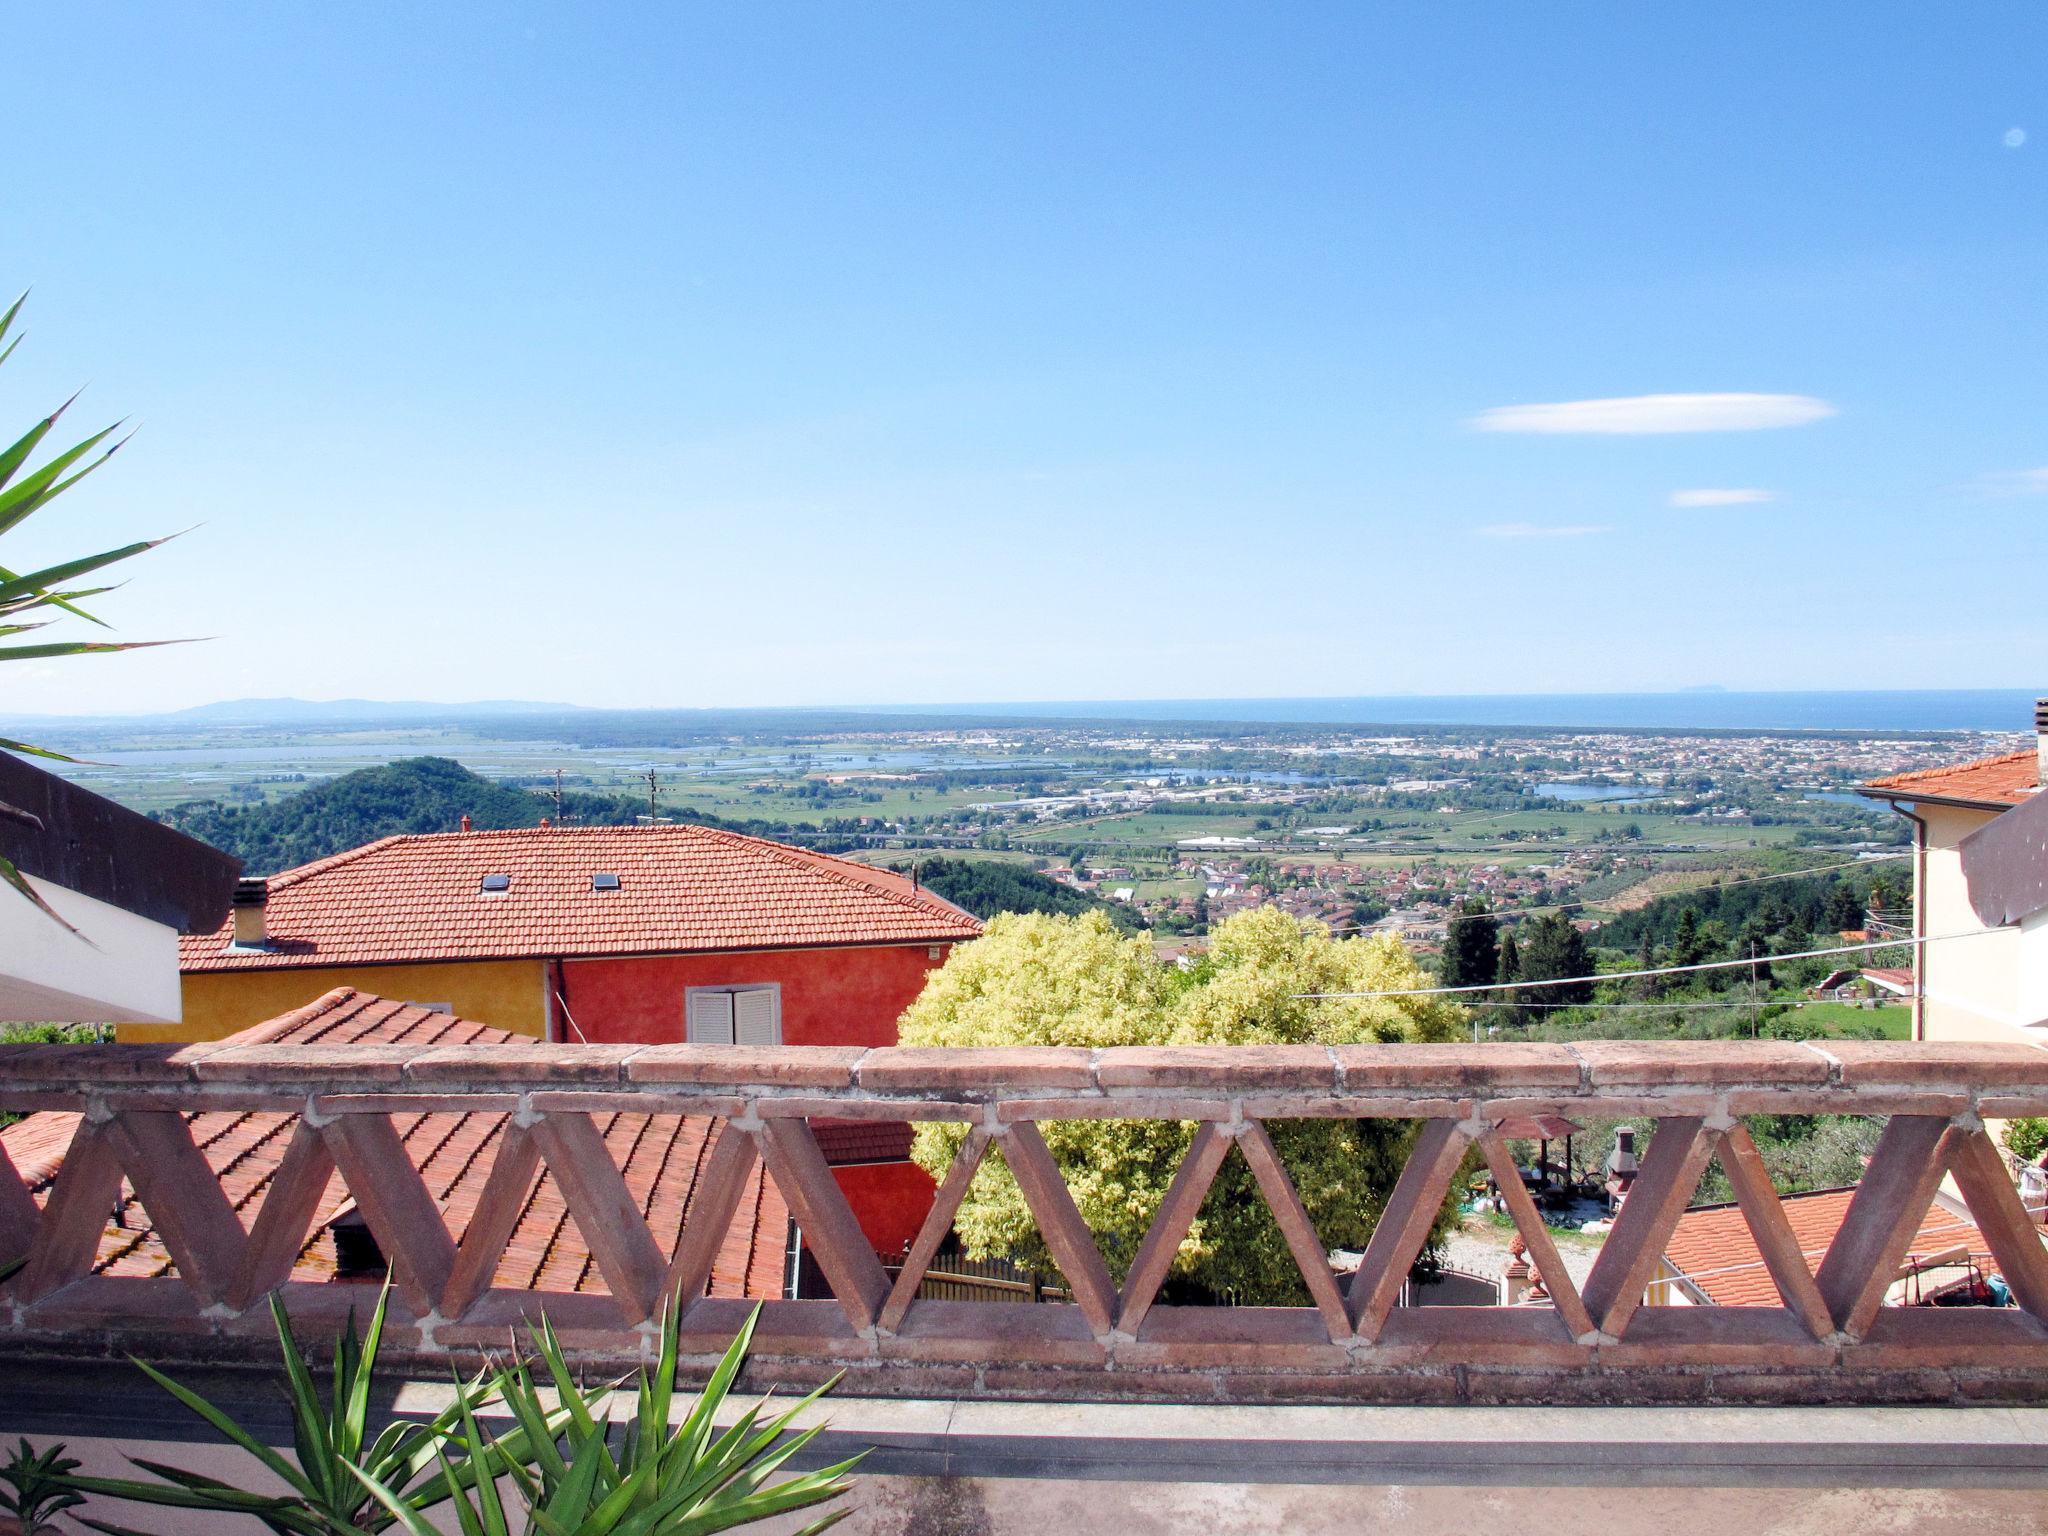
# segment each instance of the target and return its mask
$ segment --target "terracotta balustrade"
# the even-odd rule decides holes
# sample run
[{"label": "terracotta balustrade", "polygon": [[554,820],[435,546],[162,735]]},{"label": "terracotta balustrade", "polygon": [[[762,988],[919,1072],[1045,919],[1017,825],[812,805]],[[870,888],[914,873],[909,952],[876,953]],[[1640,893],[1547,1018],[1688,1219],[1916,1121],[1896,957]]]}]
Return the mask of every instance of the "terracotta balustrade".
[{"label": "terracotta balustrade", "polygon": [[[833,1297],[766,1302],[753,1373],[799,1381],[846,1367],[851,1391],[1320,1400],[2020,1400],[2048,1396],[2048,1258],[1983,1121],[2048,1113],[2048,1051],[1994,1045],[1601,1043],[1545,1045],[963,1050],[649,1047],[0,1047],[0,1110],[83,1112],[53,1184],[41,1202],[0,1155],[0,1262],[27,1261],[0,1290],[0,1356],[260,1357],[270,1329],[264,1297],[280,1287],[309,1340],[366,1290],[289,1278],[337,1174],[391,1266],[401,1303],[392,1347],[426,1364],[494,1349],[544,1305],[569,1346],[597,1361],[639,1358],[666,1298],[687,1297],[682,1329],[695,1361],[716,1352],[752,1303],[704,1296],[712,1263],[758,1159],[782,1192]],[[1632,1192],[1582,1286],[1573,1285],[1495,1127],[1538,1112],[1655,1124]],[[1079,1117],[1196,1121],[1189,1152],[1120,1285],[1079,1213],[1038,1126]],[[868,1245],[806,1122],[812,1117],[962,1122],[969,1132],[895,1281]],[[1330,1116],[1415,1122],[1412,1151],[1354,1278],[1338,1277],[1266,1129],[1274,1121]],[[1310,1307],[1188,1307],[1158,1303],[1158,1291],[1215,1175],[1232,1152],[1246,1160],[1314,1299]],[[916,1298],[976,1166],[995,1148],[1013,1172],[1074,1300],[1034,1306]],[[1551,1304],[1505,1308],[1395,1306],[1454,1179],[1477,1158],[1494,1171]],[[1810,1269],[1741,1118],[1753,1114],[1855,1114],[1887,1123],[1838,1238]],[[1645,1289],[1705,1167],[1718,1158],[1781,1298],[1779,1307],[1643,1306]],[[1967,1203],[2018,1305],[1950,1310],[1885,1305],[1894,1276],[1945,1176]],[[723,1123],[680,1230],[652,1230],[592,1119],[621,1110],[714,1117]],[[493,1289],[490,1278],[541,1168],[553,1175],[606,1283],[602,1294]],[[480,1202],[453,1232],[402,1143],[394,1118],[452,1111],[510,1115]],[[187,1115],[220,1108],[296,1114],[288,1150],[246,1226],[190,1132]],[[126,1186],[174,1260],[174,1274],[131,1279],[93,1273],[103,1228]]]}]

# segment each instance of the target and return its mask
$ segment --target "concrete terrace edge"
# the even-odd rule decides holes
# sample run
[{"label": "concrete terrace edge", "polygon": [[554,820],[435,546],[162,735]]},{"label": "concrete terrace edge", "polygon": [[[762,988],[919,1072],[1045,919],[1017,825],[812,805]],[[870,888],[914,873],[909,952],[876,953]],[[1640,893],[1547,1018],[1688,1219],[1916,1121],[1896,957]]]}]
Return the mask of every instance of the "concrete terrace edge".
[{"label": "concrete terrace edge", "polygon": [[[1734,1486],[2048,1489],[2048,1408],[1758,1408],[1271,1406],[1196,1404],[1090,1404],[846,1397],[831,1399],[817,1416],[831,1425],[794,1466],[821,1465],[869,1449],[863,1472],[881,1476],[1374,1485],[1425,1484],[1513,1487]],[[91,1440],[210,1444],[218,1439],[196,1418],[108,1368],[50,1375],[11,1371],[0,1385],[0,1423],[38,1443]],[[272,1445],[291,1445],[282,1396],[263,1373],[215,1370],[180,1375]],[[379,1417],[429,1415],[444,1402],[447,1388],[421,1381],[386,1394]]]}]

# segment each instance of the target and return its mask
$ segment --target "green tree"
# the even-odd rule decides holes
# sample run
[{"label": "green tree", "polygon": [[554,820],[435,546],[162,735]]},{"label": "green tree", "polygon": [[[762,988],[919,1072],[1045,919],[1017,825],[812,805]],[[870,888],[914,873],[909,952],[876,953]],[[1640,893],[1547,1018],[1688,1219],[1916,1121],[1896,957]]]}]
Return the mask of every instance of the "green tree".
[{"label": "green tree", "polygon": [[1509,929],[1502,934],[1499,945],[1496,972],[1496,979],[1503,983],[1519,980],[1521,976],[1521,958],[1519,946],[1513,930]]},{"label": "green tree", "polygon": [[[1436,997],[1364,998],[1327,995],[1427,986],[1427,979],[1397,940],[1387,935],[1334,941],[1321,923],[1303,923],[1271,908],[1238,914],[1217,926],[1209,953],[1192,973],[1161,966],[1145,941],[1121,938],[1100,914],[994,918],[981,940],[957,948],[900,1021],[902,1043],[916,1046],[1321,1044],[1462,1038],[1465,1010]],[[1045,1121],[1040,1128],[1114,1274],[1123,1275],[1187,1150],[1194,1127],[1185,1121]],[[1401,1166],[1412,1133],[1379,1121],[1275,1121],[1268,1127],[1326,1246],[1362,1248]],[[1178,1253],[1174,1273],[1198,1286],[1254,1304],[1300,1304],[1307,1292],[1246,1165],[1228,1159]],[[971,1255],[1003,1254],[1040,1268],[1051,1264],[1014,1179],[993,1153],[971,1185],[954,1225]],[[918,1127],[913,1156],[936,1177],[943,1175],[966,1132],[960,1125],[923,1124]]]},{"label": "green tree", "polygon": [[[1521,954],[1521,978],[1526,981],[1546,981],[1558,978],[1584,978],[1594,973],[1593,959],[1584,937],[1562,911],[1540,915],[1529,923]],[[1556,1005],[1576,1005],[1592,1001],[1594,988],[1590,981],[1580,980],[1531,990],[1525,1001]]]},{"label": "green tree", "polygon": [[1854,888],[1845,882],[1838,882],[1830,889],[1825,908],[1825,923],[1829,929],[1837,932],[1859,930],[1865,926],[1865,913],[1862,902]]},{"label": "green tree", "polygon": [[1440,966],[1440,984],[1446,987],[1488,986],[1498,979],[1499,955],[1498,936],[1499,926],[1482,897],[1465,898],[1457,915],[1448,923],[1446,942]]},{"label": "green tree", "polygon": [[[1510,928],[1502,932],[1499,945],[1496,968],[1496,979],[1503,983],[1521,980],[1521,954],[1514,930]],[[1522,1005],[1524,999],[1518,989],[1501,992],[1502,1003],[1497,1011],[1499,1023],[1518,1027],[1528,1024],[1530,1012]]]},{"label": "green tree", "polygon": [[[1641,940],[1636,958],[1635,968],[1640,971],[1649,971],[1657,968],[1655,945],[1647,928]],[[1638,978],[1635,984],[1637,995],[1645,999],[1655,999],[1663,993],[1665,978],[1646,975]]]},{"label": "green tree", "polygon": [[1667,960],[1671,966],[1687,966],[1702,963],[1707,957],[1707,949],[1701,934],[1699,914],[1695,908],[1687,905],[1679,914],[1675,936]]}]

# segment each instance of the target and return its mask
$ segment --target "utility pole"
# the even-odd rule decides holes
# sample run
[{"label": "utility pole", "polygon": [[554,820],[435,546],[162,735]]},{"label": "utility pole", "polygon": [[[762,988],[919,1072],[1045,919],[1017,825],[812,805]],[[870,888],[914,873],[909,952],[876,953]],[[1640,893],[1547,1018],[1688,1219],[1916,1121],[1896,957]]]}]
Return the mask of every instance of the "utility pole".
[{"label": "utility pole", "polygon": [[1750,1020],[1752,1027],[1752,1040],[1758,1039],[1756,951],[1755,940],[1751,939],[1749,946],[1750,969],[1749,986]]}]

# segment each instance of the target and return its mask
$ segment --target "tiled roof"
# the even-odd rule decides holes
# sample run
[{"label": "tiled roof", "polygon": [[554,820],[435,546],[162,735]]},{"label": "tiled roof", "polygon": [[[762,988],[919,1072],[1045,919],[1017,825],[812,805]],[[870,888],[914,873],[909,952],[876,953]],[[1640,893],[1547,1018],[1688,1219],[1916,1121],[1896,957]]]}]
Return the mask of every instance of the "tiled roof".
[{"label": "tiled roof", "polygon": [[[262,949],[235,949],[230,926],[181,940],[181,969],[188,972],[413,961],[561,957],[959,941],[978,935],[978,920],[898,874],[766,840],[680,823],[641,827],[524,829],[391,837],[269,878],[266,919],[271,945]],[[593,890],[592,876],[617,875],[617,890]],[[508,877],[501,892],[481,889],[488,875]]]},{"label": "tiled roof", "polygon": [[[1666,1262],[1719,1306],[1780,1306],[1781,1299],[1738,1205],[1717,1205],[1689,1209],[1681,1218],[1665,1250]],[[1816,1270],[1843,1223],[1854,1189],[1844,1188],[1784,1196],[1781,1204],[1809,1267]],[[1920,1227],[1908,1255],[1926,1256],[1967,1245],[1972,1255],[1993,1269],[1986,1243],[1973,1223],[1936,1202]]]},{"label": "tiled roof", "polygon": [[[709,1117],[619,1113],[595,1119],[658,1240],[673,1254],[717,1124]],[[312,1007],[233,1037],[240,1042],[306,1045],[410,1042],[484,1046],[522,1039],[505,1031],[339,988]],[[473,1216],[507,1122],[503,1113],[425,1113],[392,1117],[458,1243]],[[556,1292],[605,1290],[604,1281],[555,1181],[543,1166],[493,1279],[497,1287]],[[251,1225],[299,1120],[292,1113],[205,1111],[190,1116],[194,1140],[215,1170],[246,1229]],[[713,1268],[710,1295],[771,1298],[782,1294],[789,1209],[758,1163]],[[174,1264],[126,1181],[113,1220],[102,1235],[94,1272],[117,1277],[171,1274]],[[78,1118],[74,1113],[42,1112],[0,1130],[0,1140],[41,1204]],[[318,1282],[335,1276],[335,1243],[328,1224],[352,1203],[338,1175],[323,1195],[313,1233],[294,1268],[293,1279]]]},{"label": "tiled roof", "polygon": [[908,1161],[915,1130],[913,1123],[902,1121],[873,1121],[816,1119],[811,1123],[819,1147],[829,1165],[837,1166]]},{"label": "tiled roof", "polygon": [[2039,786],[2038,751],[2030,750],[1943,767],[1898,774],[1869,781],[1863,787],[1868,792],[1910,800],[1926,798],[2002,809],[2028,801]]}]

